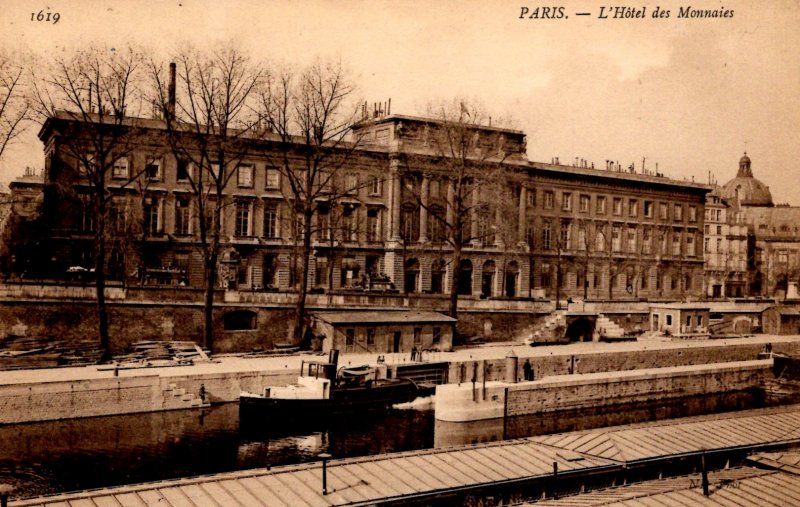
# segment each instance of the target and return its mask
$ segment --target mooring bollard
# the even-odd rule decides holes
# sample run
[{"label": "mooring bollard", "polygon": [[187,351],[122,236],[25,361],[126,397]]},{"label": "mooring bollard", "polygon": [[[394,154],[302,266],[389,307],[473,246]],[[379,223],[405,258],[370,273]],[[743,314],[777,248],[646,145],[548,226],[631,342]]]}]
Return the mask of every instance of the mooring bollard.
[{"label": "mooring bollard", "polygon": [[328,495],[327,484],[327,460],[333,457],[327,453],[321,453],[318,457],[322,459],[323,463],[322,476],[322,491],[323,495]]},{"label": "mooring bollard", "polygon": [[15,488],[12,484],[2,483],[0,486],[0,507],[7,507],[8,503],[8,499],[9,495],[13,492]]}]

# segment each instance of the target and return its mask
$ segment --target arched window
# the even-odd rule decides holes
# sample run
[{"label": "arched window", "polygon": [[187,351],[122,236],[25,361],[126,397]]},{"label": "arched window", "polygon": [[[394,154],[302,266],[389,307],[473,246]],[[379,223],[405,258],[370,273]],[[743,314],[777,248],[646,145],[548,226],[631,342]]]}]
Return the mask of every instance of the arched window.
[{"label": "arched window", "polygon": [[407,293],[414,293],[418,292],[419,286],[420,264],[416,258],[411,258],[406,261],[405,266],[404,291]]},{"label": "arched window", "polygon": [[469,259],[462,259],[459,266],[458,293],[460,295],[472,295],[472,276],[473,272],[472,263]]},{"label": "arched window", "polygon": [[494,283],[496,270],[496,266],[494,260],[488,260],[483,265],[481,283],[481,298],[487,298],[494,295]]},{"label": "arched window", "polygon": [[431,293],[440,294],[444,292],[444,277],[446,269],[446,265],[444,259],[435,259],[431,265]]},{"label": "arched window", "polygon": [[505,278],[505,297],[516,297],[518,288],[519,266],[517,261],[511,261],[506,265]]}]

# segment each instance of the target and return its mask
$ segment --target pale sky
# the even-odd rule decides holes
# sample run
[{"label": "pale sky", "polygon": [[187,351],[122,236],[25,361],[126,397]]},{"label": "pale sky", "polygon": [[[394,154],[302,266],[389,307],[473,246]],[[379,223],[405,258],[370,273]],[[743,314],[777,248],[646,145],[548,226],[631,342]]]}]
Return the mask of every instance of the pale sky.
[{"label": "pale sky", "polygon": [[[637,1],[626,5],[647,8],[645,19],[598,19],[601,6],[613,5],[595,0],[564,2],[566,19],[519,19],[523,1],[403,1],[135,0],[48,0],[46,5],[62,17],[57,24],[30,22],[32,4],[28,1],[4,0],[0,13],[0,44],[4,47],[24,46],[38,52],[66,51],[89,43],[111,48],[131,42],[147,45],[167,55],[188,41],[201,46],[234,39],[266,60],[303,64],[317,57],[339,57],[355,72],[362,97],[371,103],[392,99],[392,114],[423,114],[429,101],[463,96],[479,100],[495,118],[513,117],[513,126],[528,133],[528,158],[548,162],[555,156],[563,163],[579,157],[604,167],[606,158],[640,169],[644,156],[648,170],[656,167],[668,176],[707,182],[709,170],[723,183],[735,175],[742,152],[748,150],[756,176],[769,185],[775,201],[800,205],[800,83],[800,0],[700,0],[695,2]],[[0,163],[0,182],[6,183],[23,172],[26,165],[42,167],[42,149],[32,127],[26,140]],[[679,6],[733,10],[732,19],[677,19]],[[671,11],[668,19],[651,19],[656,4]],[[579,12],[591,12],[589,17],[575,16]]]}]

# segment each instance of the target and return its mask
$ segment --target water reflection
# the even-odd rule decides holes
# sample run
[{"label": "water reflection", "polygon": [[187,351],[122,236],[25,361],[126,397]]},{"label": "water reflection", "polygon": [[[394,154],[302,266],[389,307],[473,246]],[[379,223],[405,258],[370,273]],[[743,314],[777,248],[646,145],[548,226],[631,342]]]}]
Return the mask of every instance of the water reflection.
[{"label": "water reflection", "polygon": [[440,447],[488,442],[538,435],[573,431],[689,416],[763,407],[769,404],[760,390],[748,391],[715,395],[692,397],[664,401],[600,407],[590,410],[578,410],[544,414],[510,417],[505,420],[495,419],[462,423],[455,423],[436,420],[435,425],[434,447]]},{"label": "water reflection", "polygon": [[16,487],[15,498],[69,491],[311,461],[322,451],[337,457],[346,457],[432,447],[433,443],[433,413],[406,410],[360,417],[343,417],[330,420],[323,418],[297,426],[264,425],[263,421],[249,420],[240,429],[238,404],[224,404],[201,411],[178,411],[0,426],[0,483],[10,483]]},{"label": "water reflection", "polygon": [[432,410],[396,410],[359,416],[321,417],[289,425],[270,424],[263,420],[247,419],[240,422],[238,404],[219,405],[202,411],[190,410],[15,425],[0,426],[0,483],[7,482],[17,486],[14,498],[244,469],[315,461],[321,452],[340,458],[495,440],[700,414],[759,407],[765,405],[764,398],[754,393],[734,393],[725,395],[683,399],[670,402],[553,415],[533,416],[466,424],[435,422]]}]

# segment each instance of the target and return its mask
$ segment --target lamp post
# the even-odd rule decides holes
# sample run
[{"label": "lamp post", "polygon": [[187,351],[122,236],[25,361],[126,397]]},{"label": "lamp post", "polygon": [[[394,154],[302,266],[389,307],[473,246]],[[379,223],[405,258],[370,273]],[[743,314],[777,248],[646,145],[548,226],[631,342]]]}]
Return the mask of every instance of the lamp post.
[{"label": "lamp post", "polygon": [[322,459],[323,464],[322,473],[322,491],[323,495],[328,495],[327,484],[327,460],[331,458],[331,454],[327,453],[322,453],[317,456]]}]

